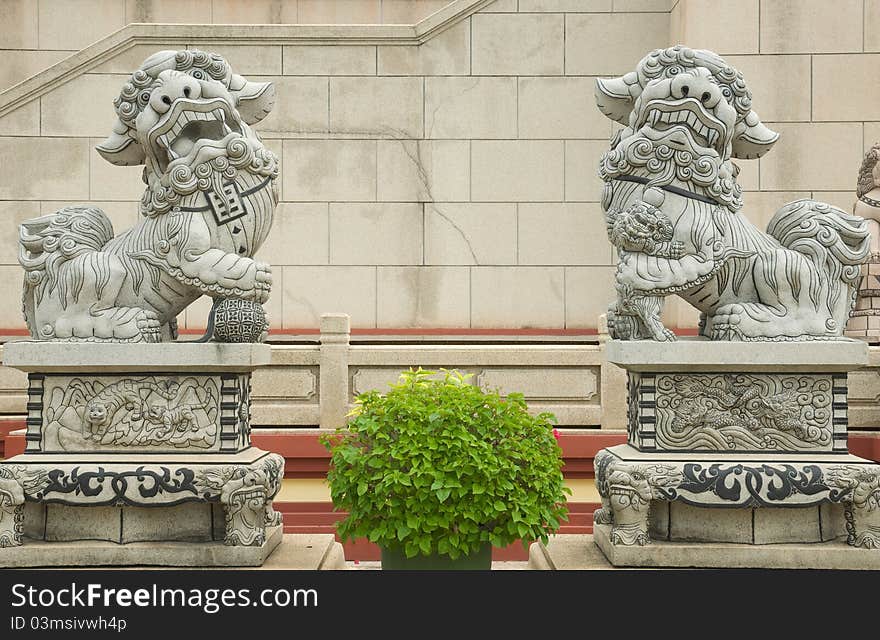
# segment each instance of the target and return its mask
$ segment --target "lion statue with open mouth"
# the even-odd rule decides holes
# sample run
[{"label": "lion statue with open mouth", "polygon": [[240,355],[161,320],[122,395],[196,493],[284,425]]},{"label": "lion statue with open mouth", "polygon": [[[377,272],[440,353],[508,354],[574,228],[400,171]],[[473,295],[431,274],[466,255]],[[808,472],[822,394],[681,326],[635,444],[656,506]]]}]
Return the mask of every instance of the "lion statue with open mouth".
[{"label": "lion statue with open mouth", "polygon": [[762,233],[741,214],[742,192],[732,158],[749,159],[764,155],[778,139],[751,108],[751,94],[741,74],[713,52],[677,46],[650,52],[633,71],[619,78],[597,80],[596,99],[600,111],[623,126],[600,161],[599,174],[604,183],[602,199],[610,239],[619,252],[616,279],[617,300],[608,310],[608,330],[615,339],[673,340],[675,336],[659,320],[664,297],[675,293],[701,311],[700,334],[714,340],[802,340],[831,339],[841,337],[854,303],[860,264],[869,252],[869,235],[865,221],[819,201],[801,200],[783,206]]},{"label": "lion statue with open mouth", "polygon": [[265,303],[272,283],[270,268],[252,257],[268,236],[277,200],[278,160],[250,127],[265,117],[274,106],[275,92],[271,83],[250,82],[235,73],[221,56],[194,50],[159,52],[149,57],[129,79],[114,102],[118,118],[110,136],[96,148],[105,159],[116,165],[144,165],[145,191],[140,203],[141,220],[134,227],[114,236],[112,225],[102,210],[89,206],[66,207],[55,213],[25,221],[20,228],[19,260],[25,269],[23,310],[32,338],[43,340],[154,342],[177,339],[176,315],[202,295]]}]

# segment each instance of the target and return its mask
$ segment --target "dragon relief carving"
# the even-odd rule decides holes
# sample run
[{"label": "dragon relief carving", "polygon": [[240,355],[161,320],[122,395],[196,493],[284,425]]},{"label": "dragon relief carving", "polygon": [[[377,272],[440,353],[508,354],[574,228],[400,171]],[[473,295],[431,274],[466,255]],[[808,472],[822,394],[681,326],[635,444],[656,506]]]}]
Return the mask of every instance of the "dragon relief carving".
[{"label": "dragon relief carving", "polygon": [[599,175],[605,184],[602,198],[609,238],[619,251],[616,279],[617,299],[606,316],[612,338],[670,340],[676,338],[660,321],[663,299],[675,293],[702,312],[700,334],[714,340],[776,340],[829,339],[841,336],[854,303],[860,264],[869,252],[869,235],[865,221],[824,203],[801,199],[780,208],[763,234],[739,212],[744,202],[733,158],[750,159],[766,154],[779,136],[767,128],[752,109],[752,96],[741,73],[712,52],[679,46],[651,51],[633,71],[617,78],[597,80],[596,99],[601,112],[624,125],[600,160]]},{"label": "dragon relief carving", "polygon": [[106,382],[96,379],[74,378],[65,385],[53,387],[48,395],[44,412],[44,449],[50,450],[82,451],[106,446],[135,447],[163,447],[210,449],[217,440],[220,396],[217,382],[211,377],[202,378],[188,377],[180,381],[149,376],[141,379],[127,378]]},{"label": "dragon relief carving", "polygon": [[284,463],[283,458],[276,454],[269,454],[261,465],[255,468],[251,467],[230,466],[212,469],[200,473],[196,478],[196,486],[203,492],[219,492],[219,499],[224,508],[226,525],[225,544],[232,546],[261,546],[266,540],[266,528],[281,525],[281,515],[272,508],[272,500],[280,489]]},{"label": "dragon relief carving", "polygon": [[24,516],[24,505],[27,494],[33,496],[41,493],[49,483],[48,475],[45,470],[39,468],[31,469],[24,465],[15,465],[5,464],[0,466],[0,548],[19,546],[22,544],[22,536]]},{"label": "dragon relief carving", "polygon": [[610,537],[612,544],[644,546],[649,543],[648,523],[652,501],[673,499],[675,490],[682,479],[681,470],[672,465],[660,463],[633,464],[621,462],[605,451],[601,451],[596,458],[596,478],[602,501],[602,507],[594,513],[594,523],[612,525]]},{"label": "dragon relief carving", "polygon": [[694,506],[764,508],[838,503],[843,504],[848,545],[880,550],[880,471],[876,465],[839,465],[766,463],[748,464],[735,462],[706,464],[682,461],[658,462],[640,462],[621,459],[603,449],[595,457],[596,483],[603,505],[593,514],[596,525],[611,525],[609,540],[616,545],[644,545],[650,543],[649,522],[651,506],[660,501],[681,501]]},{"label": "dragon relief carving", "polygon": [[177,339],[175,317],[202,294],[217,298],[233,298],[265,303],[272,283],[270,267],[252,258],[269,233],[277,200],[278,161],[250,126],[264,118],[274,106],[275,93],[271,83],[250,82],[235,73],[221,56],[196,50],[158,52],[148,58],[128,79],[114,103],[118,117],[110,136],[96,148],[105,159],[116,165],[144,165],[145,191],[140,203],[141,220],[133,227],[115,236],[109,218],[95,206],[71,206],[20,224],[19,260],[24,268],[23,313],[33,339],[134,342],[153,342]]},{"label": "dragon relief carving", "polygon": [[832,447],[832,382],[830,377],[733,374],[665,374],[656,376],[656,436],[658,444],[665,449],[688,450],[713,450],[772,449],[800,450]]},{"label": "dragon relief carving", "polygon": [[848,543],[853,546],[871,549],[880,549],[880,474],[876,466],[840,465],[831,468],[827,475],[827,484],[849,494],[850,499],[845,504],[845,519]]}]

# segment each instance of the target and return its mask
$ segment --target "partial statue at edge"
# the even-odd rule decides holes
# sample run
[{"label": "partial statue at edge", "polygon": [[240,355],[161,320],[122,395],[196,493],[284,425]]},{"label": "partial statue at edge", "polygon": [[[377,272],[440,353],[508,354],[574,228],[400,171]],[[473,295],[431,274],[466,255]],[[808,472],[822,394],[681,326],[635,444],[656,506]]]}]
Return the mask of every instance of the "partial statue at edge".
[{"label": "partial statue at edge", "polygon": [[865,156],[859,171],[856,192],[857,197],[852,213],[865,219],[871,234],[870,254],[861,267],[861,281],[858,288],[855,307],[851,314],[846,333],[848,337],[859,338],[875,344],[880,340],[880,161],[880,143],[875,143]]},{"label": "partial statue at edge", "polygon": [[625,126],[611,138],[611,147],[600,160],[599,175],[605,184],[602,199],[609,237],[619,252],[616,279],[617,300],[609,308],[608,321],[610,336],[619,339],[675,340],[674,334],[663,325],[660,316],[664,297],[675,293],[701,311],[700,335],[713,340],[766,341],[840,339],[855,301],[861,265],[871,248],[866,221],[827,204],[806,199],[786,204],[774,216],[763,234],[740,213],[743,202],[737,167],[730,159],[753,159],[766,154],[778,138],[751,109],[751,94],[742,75],[713,52],[677,46],[650,52],[633,71],[618,78],[597,80],[596,99],[601,112]]},{"label": "partial statue at edge", "polygon": [[272,84],[251,82],[236,74],[221,56],[194,50],[159,52],[149,57],[129,79],[114,102],[118,118],[109,137],[96,148],[104,158],[115,165],[145,165],[143,175],[146,188],[140,203],[140,221],[133,227],[115,236],[109,218],[96,206],[74,206],[21,223],[19,259],[25,270],[23,310],[32,338],[40,340],[132,342],[157,342],[177,339],[176,316],[203,294],[216,299],[211,322],[219,302],[227,317],[265,320],[260,304],[267,300],[272,280],[269,265],[252,257],[268,236],[277,200],[278,160],[250,127],[264,118],[274,106],[275,94]]}]

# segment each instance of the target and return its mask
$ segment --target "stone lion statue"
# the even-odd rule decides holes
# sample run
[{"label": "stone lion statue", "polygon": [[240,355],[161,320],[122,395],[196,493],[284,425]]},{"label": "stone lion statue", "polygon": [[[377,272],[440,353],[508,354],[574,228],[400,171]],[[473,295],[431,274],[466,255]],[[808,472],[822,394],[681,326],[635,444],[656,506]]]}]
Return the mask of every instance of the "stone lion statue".
[{"label": "stone lion statue", "polygon": [[277,201],[278,160],[250,127],[271,112],[275,97],[272,83],[255,83],[235,74],[222,56],[195,50],[161,51],[149,57],[124,85],[114,103],[118,117],[111,134],[96,148],[105,159],[116,165],[144,165],[145,191],[140,203],[141,220],[133,227],[115,236],[110,220],[100,209],[88,206],[71,207],[21,223],[19,259],[25,270],[23,309],[29,331],[34,339],[136,342],[153,342],[176,339],[176,315],[202,295],[264,303],[269,294],[272,280],[269,266],[252,258],[268,235]]},{"label": "stone lion statue", "polygon": [[660,321],[663,298],[676,293],[701,311],[700,334],[714,340],[784,340],[825,339],[841,337],[852,308],[859,279],[859,266],[869,252],[869,234],[864,220],[821,202],[803,199],[784,206],[774,216],[763,234],[740,213],[743,202],[734,159],[760,158],[776,141],[779,135],[767,128],[751,108],[752,96],[741,74],[713,52],[677,46],[650,52],[633,71],[618,78],[597,80],[596,101],[602,113],[623,125],[600,160],[599,174],[604,183],[602,199],[609,235],[619,254],[616,277],[617,301],[609,308],[608,323],[612,338],[670,340],[676,338]]}]

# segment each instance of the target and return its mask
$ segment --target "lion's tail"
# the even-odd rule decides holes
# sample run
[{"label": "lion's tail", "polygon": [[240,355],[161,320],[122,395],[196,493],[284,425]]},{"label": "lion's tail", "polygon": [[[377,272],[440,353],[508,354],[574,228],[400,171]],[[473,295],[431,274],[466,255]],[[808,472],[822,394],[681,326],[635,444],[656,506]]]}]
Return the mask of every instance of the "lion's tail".
[{"label": "lion's tail", "polygon": [[[62,278],[63,266],[86,254],[97,254],[114,236],[112,224],[101,208],[86,206],[70,206],[51,214],[23,221],[19,228],[19,261],[25,271],[22,299],[23,311],[26,323],[33,336],[38,329],[35,325],[35,308],[40,302],[44,293],[59,289],[62,305],[77,300],[83,281],[82,264]],[[98,265],[93,265],[100,280],[109,279],[109,272]]]},{"label": "lion's tail", "polygon": [[[860,267],[870,251],[870,234],[865,220],[828,204],[807,199],[802,199],[788,204],[779,209],[768,224],[767,233],[779,241],[782,246],[800,253],[807,257],[815,266],[815,274],[810,279],[810,297],[816,307],[824,306],[840,328],[845,325],[855,301],[855,294],[860,278]],[[846,296],[846,304],[840,304],[842,295]],[[788,268],[798,268],[793,264]],[[796,277],[793,273],[790,280]]]}]

